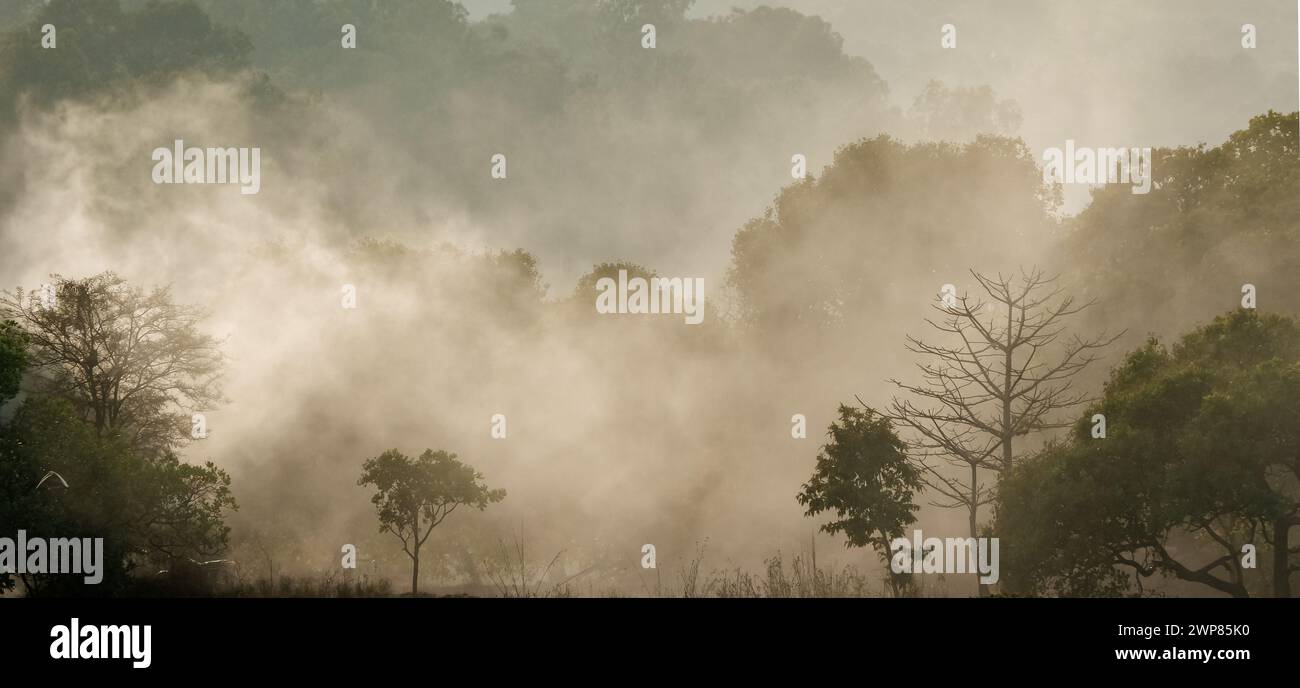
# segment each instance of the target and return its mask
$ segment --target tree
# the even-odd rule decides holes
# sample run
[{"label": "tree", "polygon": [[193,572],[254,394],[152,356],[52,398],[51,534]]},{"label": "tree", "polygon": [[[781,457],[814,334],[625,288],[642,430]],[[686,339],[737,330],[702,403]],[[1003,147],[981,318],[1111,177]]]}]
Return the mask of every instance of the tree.
[{"label": "tree", "polygon": [[0,321],[0,406],[17,394],[27,363],[26,336],[14,321]]},{"label": "tree", "polygon": [[966,509],[971,538],[978,537],[978,509],[994,500],[994,489],[980,483],[980,469],[999,473],[1011,470],[1015,459],[1014,439],[1033,432],[1070,425],[1055,418],[1056,412],[1084,403],[1086,395],[1073,389],[1071,379],[1096,359],[1096,351],[1114,341],[1114,337],[1064,338],[1064,320],[1092,304],[1077,304],[1039,270],[1021,274],[1018,285],[1011,277],[992,278],[971,270],[971,275],[989,298],[956,296],[934,307],[945,316],[941,321],[925,320],[950,341],[938,345],[909,336],[907,349],[926,358],[919,365],[922,383],[890,382],[922,403],[896,397],[890,406],[890,417],[913,432],[907,451],[920,468],[925,485],[946,498],[935,506]]},{"label": "tree", "polygon": [[[1300,326],[1292,319],[1240,309],[1184,336],[1170,351],[1152,339],[1113,371],[1102,398],[1076,422],[1072,436],[1004,477],[997,521],[999,532],[1013,544],[1010,584],[1029,591],[1071,594],[1112,594],[1127,591],[1156,574],[1199,584],[1236,597],[1247,597],[1262,579],[1242,562],[1244,544],[1268,544],[1272,549],[1271,584],[1274,597],[1291,597],[1290,578],[1300,567],[1292,562],[1300,548],[1290,545],[1289,531],[1300,523]],[[1095,415],[1105,416],[1105,438],[1092,436]]]},{"label": "tree", "polygon": [[[196,465],[183,462],[171,451],[185,425],[171,409],[178,401],[216,398],[213,380],[220,358],[211,339],[197,333],[197,311],[172,304],[164,289],[145,295],[107,273],[82,280],[55,279],[53,303],[19,291],[0,299],[0,312],[15,319],[0,326],[0,402],[10,397],[29,369],[29,393],[0,430],[0,532],[93,533],[105,539],[107,577],[94,593],[109,594],[127,583],[126,573],[143,560],[170,567],[175,561],[215,554],[225,549],[229,530],[223,523],[225,513],[236,508],[228,474],[211,463]],[[67,578],[29,576],[24,582],[29,594],[58,591]],[[63,496],[35,486],[52,470],[70,486]],[[0,589],[13,587],[13,578],[0,579]],[[88,592],[74,586],[60,592],[82,594]]]},{"label": "tree", "polygon": [[[237,507],[230,489],[230,475],[210,462],[202,465],[187,464],[170,452],[152,456],[135,451],[122,437],[101,436],[77,414],[67,401],[39,394],[27,397],[12,419],[0,429],[0,532],[14,533],[19,529],[49,537],[61,533],[102,537],[105,541],[105,580],[93,590],[84,590],[79,580],[60,576],[30,577],[24,580],[28,594],[112,594],[128,584],[127,574],[141,561],[170,569],[176,562],[217,554],[226,548],[229,531],[223,520],[226,513]],[[35,487],[49,471],[56,471],[70,486],[61,493]],[[13,585],[0,579],[0,589]]]},{"label": "tree", "polygon": [[412,561],[412,595],[418,594],[420,549],[434,529],[461,504],[482,510],[489,504],[501,501],[507,495],[503,489],[490,489],[482,482],[483,476],[468,465],[458,461],[456,454],[427,449],[417,458],[413,459],[392,448],[374,458],[366,460],[358,484],[378,488],[371,500],[377,509],[380,522],[380,532],[390,532],[402,542],[403,549]]},{"label": "tree", "polygon": [[[833,510],[838,518],[819,527],[825,533],[843,533],[847,538],[846,547],[871,546],[889,567],[892,539],[904,536],[904,529],[915,520],[914,513],[920,508],[911,501],[915,491],[921,488],[920,473],[908,460],[904,444],[893,431],[890,419],[871,409],[861,409],[839,405],[839,422],[833,422],[827,431],[831,441],[823,446],[817,457],[814,473],[797,497],[798,502],[806,507],[807,517]],[[893,574],[891,569],[889,580],[896,595],[901,591],[907,578]]]},{"label": "tree", "polygon": [[0,297],[0,315],[14,319],[27,335],[31,367],[38,373],[39,390],[67,400],[102,435],[123,435],[136,449],[158,455],[189,440],[190,415],[181,411],[208,408],[222,400],[218,380],[223,358],[214,339],[198,331],[203,311],[173,303],[167,288],[157,288],[147,293],[109,272],[78,280],[53,275],[54,304],[47,304],[20,290]]},{"label": "tree", "polygon": [[[911,145],[883,136],[843,146],[817,180],[811,177],[783,188],[769,211],[749,221],[734,237],[727,281],[739,293],[743,323],[760,331],[770,346],[783,341],[794,347],[817,332],[829,332],[825,338],[814,340],[819,348],[838,343],[855,351],[882,339],[880,321],[902,319],[914,310],[914,293],[932,293],[939,284],[956,280],[937,276],[962,274],[970,265],[1009,264],[1032,260],[1054,233],[1049,212],[1060,200],[1044,183],[1033,152],[1019,140],[985,136],[965,145],[926,143]],[[902,181],[912,179],[927,179],[923,186]]]},{"label": "tree", "polygon": [[[1216,146],[1203,145],[1153,150],[1151,192],[1135,196],[1125,184],[1110,184],[1094,189],[1089,206],[1065,226],[1069,230],[1054,251],[1066,279],[1081,298],[1125,305],[1124,311],[1141,314],[1143,328],[1137,332],[1184,332],[1238,305],[1244,281],[1252,283],[1260,296],[1260,306],[1293,316],[1300,312],[1289,298],[1270,298],[1300,291],[1300,254],[1294,249],[1300,241],[1300,156],[1296,113],[1270,112],[1252,117],[1247,125]],[[1116,313],[1097,311],[1084,319],[1112,319]],[[1143,341],[1135,338],[1125,348],[1137,348]]]}]

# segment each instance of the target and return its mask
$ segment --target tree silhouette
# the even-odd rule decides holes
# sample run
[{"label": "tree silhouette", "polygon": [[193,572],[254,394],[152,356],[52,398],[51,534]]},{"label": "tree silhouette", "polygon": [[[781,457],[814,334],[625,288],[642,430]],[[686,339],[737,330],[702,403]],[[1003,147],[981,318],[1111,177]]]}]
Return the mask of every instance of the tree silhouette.
[{"label": "tree silhouette", "polygon": [[364,462],[359,485],[377,487],[371,500],[377,509],[380,522],[380,532],[391,532],[402,542],[403,550],[412,560],[412,595],[418,594],[420,549],[436,526],[462,504],[482,510],[489,504],[501,501],[507,495],[503,489],[489,489],[482,481],[483,476],[468,465],[457,460],[456,454],[426,449],[418,458],[412,459],[394,448]]},{"label": "tree silhouette", "polygon": [[[821,530],[827,533],[842,533],[847,537],[846,546],[871,546],[887,564],[890,558],[890,543],[895,538],[903,536],[905,527],[914,522],[914,514],[919,508],[912,501],[913,493],[922,487],[919,470],[908,461],[904,444],[893,431],[890,419],[870,409],[858,409],[841,404],[839,408],[839,420],[828,429],[830,440],[819,453],[814,473],[797,497],[798,502],[806,507],[807,517],[832,510],[838,518],[822,525]],[[888,579],[895,594],[899,594],[908,578],[892,574]]]},{"label": "tree silhouette", "polygon": [[173,303],[166,287],[147,292],[130,286],[110,271],[79,280],[53,276],[54,302],[49,304],[20,291],[0,297],[0,313],[16,321],[26,334],[30,367],[39,374],[40,390],[67,400],[102,435],[121,435],[137,449],[158,455],[190,440],[190,416],[180,411],[208,408],[223,400],[217,383],[223,360],[215,339],[200,332],[198,326],[204,314],[200,309]]},{"label": "tree silhouette", "polygon": [[1021,273],[1018,280],[1000,275],[994,278],[970,271],[985,296],[955,296],[934,306],[945,318],[925,321],[944,337],[944,343],[930,343],[909,335],[907,349],[926,358],[917,364],[923,381],[913,384],[889,380],[910,397],[894,397],[888,416],[913,433],[907,451],[920,467],[924,483],[947,500],[933,503],[940,508],[966,508],[971,537],[978,537],[977,511],[995,498],[992,486],[980,484],[980,469],[998,473],[1012,469],[1015,457],[1014,439],[1036,431],[1069,425],[1056,419],[1056,412],[1086,402],[1086,394],[1073,388],[1071,379],[1096,359],[1096,352],[1116,339],[1103,335],[1093,338],[1065,337],[1064,320],[1093,304],[1077,304],[1039,270]]}]

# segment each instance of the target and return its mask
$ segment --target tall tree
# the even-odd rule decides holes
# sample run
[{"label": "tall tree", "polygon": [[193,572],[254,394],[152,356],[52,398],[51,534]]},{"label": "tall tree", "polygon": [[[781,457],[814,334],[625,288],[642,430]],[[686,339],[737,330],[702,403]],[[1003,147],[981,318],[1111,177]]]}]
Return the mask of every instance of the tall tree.
[{"label": "tall tree", "polygon": [[503,489],[488,489],[482,475],[468,465],[457,460],[456,454],[427,449],[417,458],[412,459],[394,448],[364,462],[359,486],[374,486],[377,490],[371,500],[378,512],[381,532],[389,532],[400,539],[405,553],[412,559],[412,595],[418,594],[420,550],[435,527],[461,505],[483,510],[489,504],[501,501],[507,495]]},{"label": "tall tree", "polygon": [[203,311],[174,303],[167,288],[157,288],[147,293],[108,271],[88,278],[74,279],[53,275],[53,304],[20,291],[0,296],[0,315],[13,319],[26,332],[31,366],[37,374],[41,390],[67,400],[101,435],[121,435],[140,451],[159,453],[177,447],[190,438],[190,412],[210,408],[222,400],[218,380],[223,358],[214,339],[198,330]]},{"label": "tall tree", "polygon": [[[27,575],[23,582],[27,594],[112,594],[130,582],[126,574],[142,561],[169,567],[180,561],[224,551],[229,530],[224,524],[225,513],[236,508],[227,474],[210,462],[198,466],[181,461],[170,449],[143,451],[132,442],[137,435],[115,431],[125,425],[96,425],[87,400],[77,390],[106,394],[101,400],[126,392],[120,380],[167,376],[141,362],[150,358],[121,353],[124,341],[116,336],[114,299],[89,298],[81,303],[80,319],[61,312],[59,302],[27,298],[20,292],[0,303],[9,313],[32,316],[0,323],[0,403],[10,399],[31,363],[44,362],[28,379],[29,393],[0,426],[0,532],[93,533],[105,540],[105,580],[91,589],[68,577]],[[57,352],[111,352],[112,362],[85,367],[94,383],[80,388],[75,383],[77,371],[57,359]],[[16,577],[0,574],[0,591],[14,587]],[[146,416],[161,409],[122,404]],[[138,326],[168,329],[161,321],[145,319]],[[137,366],[129,375],[104,373]],[[66,486],[66,495],[48,488],[53,485]]]},{"label": "tall tree", "polygon": [[936,507],[966,509],[971,537],[978,537],[978,510],[993,501],[994,487],[980,482],[980,470],[1000,473],[1012,469],[1016,456],[1015,439],[1033,432],[1070,425],[1056,417],[1058,412],[1086,402],[1086,394],[1073,388],[1072,378],[1096,359],[1096,352],[1116,339],[1102,335],[1088,339],[1065,335],[1064,320],[1092,305],[1076,303],[1038,269],[1014,277],[992,277],[970,271],[983,295],[942,295],[935,307],[945,317],[925,321],[942,336],[940,344],[908,336],[908,350],[925,358],[918,365],[922,382],[913,384],[890,380],[908,396],[894,398],[888,414],[901,426],[910,430],[909,455],[920,467],[924,483],[947,500],[935,502]]}]

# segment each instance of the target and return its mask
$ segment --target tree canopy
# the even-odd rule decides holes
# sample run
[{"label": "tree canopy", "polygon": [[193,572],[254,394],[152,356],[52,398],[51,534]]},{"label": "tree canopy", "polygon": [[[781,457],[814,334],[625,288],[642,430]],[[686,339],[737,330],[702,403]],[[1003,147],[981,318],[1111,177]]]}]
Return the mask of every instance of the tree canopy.
[{"label": "tree canopy", "polygon": [[729,283],[739,292],[744,320],[767,333],[848,324],[860,327],[871,320],[894,317],[908,294],[934,294],[942,283],[959,279],[975,265],[1012,265],[1051,238],[1053,223],[1048,214],[1056,199],[1042,182],[1031,151],[1019,140],[983,136],[968,144],[926,143],[911,145],[883,136],[843,146],[820,178],[810,178],[782,189],[772,207],[761,217],[749,221],[733,240]]},{"label": "tree canopy", "polygon": [[38,378],[41,390],[66,400],[101,434],[122,434],[138,450],[156,452],[176,447],[190,439],[190,411],[201,411],[222,401],[218,380],[223,360],[216,341],[199,330],[202,310],[174,303],[167,288],[157,288],[149,292],[131,286],[111,271],[83,279],[53,278],[54,303],[49,304],[18,291],[0,299],[0,313],[15,320],[26,332],[32,368],[41,374]]},{"label": "tree canopy", "polygon": [[[97,586],[82,586],[81,580],[54,575],[28,576],[24,581],[28,594],[111,595],[132,587],[126,574],[143,565],[147,574],[180,561],[207,557],[224,551],[230,529],[224,525],[225,514],[236,508],[228,473],[209,462],[200,465],[187,463],[169,451],[156,455],[136,452],[122,436],[102,436],[84,421],[68,401],[40,394],[27,397],[11,419],[0,428],[0,531],[11,535],[21,529],[39,537],[102,537],[105,541],[105,579]],[[47,472],[54,470],[69,487],[62,490],[36,489]],[[17,577],[0,574],[0,589],[13,587]]]},{"label": "tree canopy", "polygon": [[[893,539],[904,536],[906,527],[915,521],[915,514],[919,509],[912,497],[922,486],[920,470],[908,460],[903,442],[895,433],[889,418],[872,409],[840,405],[838,421],[831,423],[827,433],[829,440],[817,455],[815,471],[797,496],[798,502],[805,507],[807,517],[829,512],[836,518],[819,526],[823,532],[844,534],[846,547],[871,547],[887,564],[890,557],[890,544]],[[891,576],[896,591],[902,582]]]},{"label": "tree canopy", "polygon": [[391,533],[401,541],[403,550],[412,560],[412,594],[418,594],[420,551],[435,527],[461,506],[482,510],[492,503],[501,501],[507,495],[503,489],[489,489],[483,481],[483,475],[458,460],[456,454],[428,449],[414,459],[394,448],[364,462],[358,485],[375,487],[376,491],[371,500],[378,512],[380,531]]},{"label": "tree canopy", "polygon": [[[1113,371],[1102,398],[1082,415],[1070,436],[1002,478],[996,530],[1008,542],[1009,584],[1021,590],[1086,595],[1141,591],[1144,578],[1162,574],[1238,597],[1269,589],[1277,596],[1290,596],[1289,576],[1300,568],[1291,562],[1300,548],[1290,545],[1289,530],[1300,523],[1300,326],[1292,319],[1241,308],[1183,336],[1171,349],[1153,340],[1131,354]],[[1273,564],[1266,573],[1243,566],[1244,545],[1271,550]],[[1099,438],[1093,429],[1104,415],[1105,434]]]},{"label": "tree canopy", "polygon": [[[140,85],[159,86],[186,73],[228,74],[247,67],[252,46],[247,37],[233,28],[217,25],[194,2],[149,2],[137,11],[125,11],[117,0],[90,2],[71,0],[52,0],[33,13],[30,20],[0,36],[0,118],[11,118],[19,96],[28,96],[38,107],[47,107],[62,99],[82,99]],[[45,50],[39,44],[40,26],[54,24],[61,49]]]},{"label": "tree canopy", "polygon": [[1288,315],[1300,315],[1290,295],[1300,289],[1300,257],[1294,249],[1300,239],[1300,155],[1297,146],[1297,113],[1284,114],[1271,111],[1251,118],[1248,125],[1217,146],[1199,145],[1154,150],[1152,191],[1138,196],[1120,184],[1095,189],[1089,206],[1065,226],[1065,239],[1054,249],[1065,280],[1080,298],[1109,304],[1107,308],[1092,314],[1087,326],[1098,327],[1103,316],[1110,321],[1122,318],[1144,325],[1134,333],[1179,331],[1191,323],[1208,321],[1226,309],[1238,306],[1243,284],[1255,285],[1260,308]]},{"label": "tree canopy", "polygon": [[[163,567],[224,551],[229,532],[223,518],[236,507],[229,474],[212,463],[192,464],[181,460],[173,450],[187,435],[189,419],[176,411],[177,402],[215,399],[212,380],[221,359],[213,341],[198,331],[199,311],[172,303],[166,289],[143,293],[110,273],[80,280],[56,278],[53,303],[19,290],[0,299],[0,314],[14,318],[0,326],[0,401],[6,400],[21,382],[29,391],[8,420],[0,421],[0,533],[26,530],[38,537],[102,537],[105,542],[105,580],[94,587],[56,575],[28,575],[22,578],[27,594],[113,594],[133,585],[127,574],[139,566]],[[13,589],[18,577],[0,574],[0,590]],[[41,486],[51,472],[57,474],[60,491]]]}]

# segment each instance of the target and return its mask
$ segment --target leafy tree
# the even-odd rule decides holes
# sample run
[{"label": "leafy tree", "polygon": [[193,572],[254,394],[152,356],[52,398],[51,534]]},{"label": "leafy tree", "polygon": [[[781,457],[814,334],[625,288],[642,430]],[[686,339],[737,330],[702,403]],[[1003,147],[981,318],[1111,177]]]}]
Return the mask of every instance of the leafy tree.
[{"label": "leafy tree", "polygon": [[102,435],[121,435],[142,452],[162,453],[189,440],[190,416],[180,410],[201,410],[221,401],[218,377],[223,360],[216,341],[198,330],[203,311],[173,303],[166,287],[147,292],[130,286],[110,271],[80,280],[54,276],[55,303],[50,307],[20,291],[0,297],[0,314],[14,319],[27,334],[30,362],[42,391],[68,400],[80,415]]},{"label": "leafy tree", "polygon": [[[904,444],[894,432],[889,418],[870,408],[860,409],[840,404],[838,422],[833,422],[828,430],[829,442],[819,451],[813,475],[796,498],[810,517],[826,512],[834,512],[837,518],[819,527],[825,533],[843,533],[847,538],[846,547],[872,546],[888,568],[890,558],[890,541],[904,535],[904,529],[915,521],[914,514],[920,508],[912,502],[914,493],[922,487],[920,472],[907,458]],[[902,591],[907,577],[891,574],[889,581],[896,594]]]},{"label": "leafy tree", "polygon": [[17,394],[24,371],[27,366],[26,337],[14,321],[0,321],[0,406]]},{"label": "leafy tree", "polygon": [[[996,529],[1008,543],[1009,584],[1024,590],[1070,594],[1115,594],[1142,587],[1142,580],[1159,573],[1238,597],[1250,596],[1261,578],[1242,564],[1244,544],[1270,546],[1272,595],[1290,597],[1290,578],[1300,567],[1292,562],[1300,548],[1290,544],[1289,531],[1300,523],[1300,326],[1292,319],[1240,309],[1188,334],[1169,350],[1153,339],[1114,370],[1103,397],[1076,424],[1071,439],[1048,447],[1040,456],[1003,476]],[[1093,437],[1094,415],[1105,416],[1105,438]]]},{"label": "leafy tree", "polygon": [[[1300,315],[1300,309],[1287,295],[1300,292],[1300,253],[1294,249],[1300,241],[1300,151],[1297,140],[1297,114],[1269,112],[1251,118],[1248,125],[1217,146],[1199,145],[1153,151],[1151,192],[1134,196],[1126,185],[1106,185],[1093,190],[1091,204],[1074,220],[1066,223],[1067,235],[1055,250],[1066,281],[1080,298],[1128,306],[1129,317],[1143,325],[1136,333],[1184,331],[1240,304],[1243,283],[1256,286],[1260,306],[1286,315]],[[1112,323],[1127,311],[1113,308],[1086,316],[1083,325],[1091,327]],[[1141,346],[1141,340],[1125,342],[1128,347]]]},{"label": "leafy tree", "polygon": [[456,454],[427,449],[417,458],[412,459],[394,448],[364,462],[359,486],[374,486],[377,490],[371,500],[378,512],[381,532],[390,532],[402,542],[403,549],[412,561],[412,595],[418,594],[420,549],[436,526],[461,505],[483,510],[489,504],[501,501],[507,495],[503,489],[488,489],[481,474],[468,465],[457,460]]},{"label": "leafy tree", "polygon": [[[900,320],[915,312],[915,294],[934,294],[942,283],[958,283],[971,266],[1027,263],[1051,235],[1053,222],[1047,213],[1059,200],[1043,183],[1033,153],[1019,140],[984,136],[964,145],[930,143],[911,145],[883,136],[843,146],[819,179],[810,178],[784,188],[765,216],[751,220],[734,236],[728,280],[741,298],[742,320],[774,343],[787,339],[807,342],[819,331],[833,333],[824,339],[857,349],[880,335],[881,320]],[[903,180],[927,179],[921,186]]]},{"label": "leafy tree", "polygon": [[[200,466],[186,463],[169,451],[156,456],[135,451],[124,438],[99,435],[66,400],[35,394],[27,398],[11,420],[0,431],[0,532],[14,533],[18,528],[43,537],[102,537],[105,541],[105,581],[91,590],[84,589],[80,580],[62,576],[27,577],[24,582],[29,594],[112,594],[129,585],[127,574],[138,565],[146,562],[156,567],[171,567],[175,562],[214,555],[225,549],[229,532],[223,521],[225,514],[237,507],[230,490],[230,476],[210,462]],[[69,486],[61,491],[36,486],[52,470]],[[14,585],[12,580],[0,581],[0,589]]]},{"label": "leafy tree", "polygon": [[601,279],[606,278],[617,280],[620,271],[626,271],[628,278],[639,277],[648,280],[658,275],[656,271],[628,261],[616,261],[594,265],[590,271],[579,278],[574,290],[573,299],[585,307],[589,307],[597,294],[597,284]]},{"label": "leafy tree", "polygon": [[[721,309],[726,307],[726,294],[709,292],[709,285],[705,284],[707,297],[702,300],[703,319],[697,326],[681,327],[682,315],[627,319],[600,315],[595,309],[596,300],[601,291],[596,287],[600,280],[607,278],[617,284],[620,271],[626,271],[627,279],[641,278],[647,281],[665,277],[654,270],[629,261],[615,261],[593,265],[591,270],[579,277],[572,293],[560,305],[559,313],[570,322],[584,324],[572,328],[573,332],[584,332],[589,327],[603,328],[596,339],[579,336],[574,338],[578,346],[585,346],[595,342],[603,342],[602,346],[613,345],[628,352],[644,349],[662,351],[664,347],[677,347],[681,351],[722,353],[726,351],[730,332]],[[661,309],[675,306],[663,301]],[[690,305],[683,301],[684,308]]]},{"label": "leafy tree", "polygon": [[[9,397],[30,364],[32,391],[0,430],[0,533],[24,529],[34,533],[105,538],[106,581],[91,592],[66,577],[28,577],[24,582],[28,593],[107,594],[122,589],[132,568],[144,562],[169,567],[179,561],[212,555],[225,550],[229,529],[223,524],[226,512],[236,509],[228,474],[211,463],[195,465],[181,461],[171,449],[185,435],[187,420],[173,410],[178,403],[215,400],[215,373],[221,357],[212,340],[197,331],[198,312],[172,303],[165,289],[146,294],[108,273],[81,280],[55,279],[55,303],[45,303],[19,290],[0,299],[0,311],[15,319],[0,326],[0,400]],[[0,581],[0,589],[13,587],[12,577]],[[59,482],[45,480],[52,470]],[[66,483],[66,491],[48,489]]]}]

